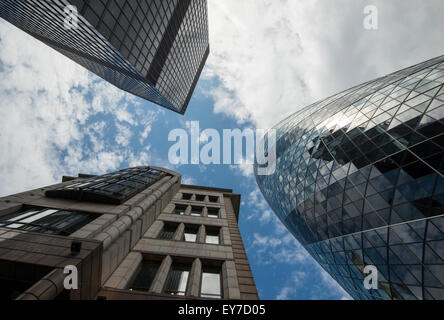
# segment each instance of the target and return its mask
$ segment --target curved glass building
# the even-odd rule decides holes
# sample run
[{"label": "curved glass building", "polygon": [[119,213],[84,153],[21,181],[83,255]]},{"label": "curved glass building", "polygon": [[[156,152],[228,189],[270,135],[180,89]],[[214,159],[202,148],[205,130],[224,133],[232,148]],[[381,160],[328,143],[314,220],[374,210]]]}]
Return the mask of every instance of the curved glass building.
[{"label": "curved glass building", "polygon": [[[276,145],[268,145],[268,150],[276,149],[276,171],[273,175],[261,176],[257,174],[258,165],[255,166],[256,179],[263,194],[278,217],[319,263],[354,299],[444,299],[444,55],[414,66],[363,84],[304,108],[275,126],[277,136]],[[364,285],[364,268],[368,265],[376,266],[379,271],[379,289],[365,290]]]}]

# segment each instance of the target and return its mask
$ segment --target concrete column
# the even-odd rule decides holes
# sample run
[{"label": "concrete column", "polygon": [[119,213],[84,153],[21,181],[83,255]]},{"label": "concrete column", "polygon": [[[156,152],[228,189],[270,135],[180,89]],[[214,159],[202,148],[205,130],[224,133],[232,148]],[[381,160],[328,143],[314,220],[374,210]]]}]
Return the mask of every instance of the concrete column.
[{"label": "concrete column", "polygon": [[171,268],[172,263],[172,259],[171,256],[168,256],[164,258],[158,271],[150,288],[150,292],[156,293],[160,294],[163,293],[163,289],[168,276],[168,274]]},{"label": "concrete column", "polygon": [[190,216],[191,215],[191,211],[192,207],[191,205],[188,205],[186,210],[184,214],[186,216]]},{"label": "concrete column", "polygon": [[239,300],[240,298],[240,292],[235,265],[234,261],[225,261],[222,266],[222,278],[223,290],[222,295],[223,293],[223,299],[230,299],[230,300],[234,299]]},{"label": "concrete column", "polygon": [[197,243],[205,243],[206,230],[205,226],[201,225],[203,226],[200,226],[197,236]]},{"label": "concrete column", "polygon": [[168,214],[172,214],[174,212],[175,208],[175,204],[171,203],[170,204],[169,203],[163,211],[164,213]]},{"label": "concrete column", "polygon": [[223,208],[221,208],[219,212],[220,216],[220,218],[225,219],[227,219],[227,215],[225,209]]},{"label": "concrete column", "polygon": [[202,213],[202,217],[208,217],[208,209],[205,205],[205,207],[203,207]]},{"label": "concrete column", "polygon": [[185,226],[184,222],[183,224],[182,222],[178,227],[173,238],[173,240],[180,241],[182,241],[184,236]]},{"label": "concrete column", "polygon": [[229,231],[227,227],[223,227],[220,229],[221,234],[220,238],[221,240],[221,244],[224,245],[229,245],[230,247],[231,243],[232,245],[230,235]]},{"label": "concrete column", "polygon": [[164,222],[160,220],[155,221],[153,224],[143,236],[145,238],[150,238],[155,239],[158,237],[164,226]]},{"label": "concrete column", "polygon": [[207,203],[211,202],[209,201],[209,197],[210,196],[206,195],[204,201]]},{"label": "concrete column", "polygon": [[195,297],[199,297],[200,293],[202,266],[200,259],[196,258],[193,263],[192,266],[188,283],[189,284],[187,288],[186,295],[189,296]]},{"label": "concrete column", "polygon": [[196,201],[196,196],[194,193],[191,198],[191,201]]}]

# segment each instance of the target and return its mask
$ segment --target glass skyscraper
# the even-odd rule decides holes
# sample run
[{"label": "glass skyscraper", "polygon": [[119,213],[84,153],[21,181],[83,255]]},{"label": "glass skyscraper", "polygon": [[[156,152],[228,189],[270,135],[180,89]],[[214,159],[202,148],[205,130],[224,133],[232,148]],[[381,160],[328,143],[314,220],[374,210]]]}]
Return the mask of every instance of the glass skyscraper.
[{"label": "glass skyscraper", "polygon": [[[277,139],[276,145],[268,145],[268,150],[277,149],[276,174],[268,176],[258,176],[255,165],[256,179],[263,194],[275,213],[297,239],[334,279],[355,299],[444,299],[444,55],[353,88],[302,109],[276,125]],[[369,265],[376,266],[379,272],[379,289],[364,289],[364,268]]]},{"label": "glass skyscraper", "polygon": [[[0,5],[0,17],[20,28],[119,88],[179,113],[184,114],[209,53],[207,6],[206,0],[142,0],[138,1],[106,0],[87,1],[81,0],[1,0]],[[72,10],[72,6],[76,8],[77,14]]]}]

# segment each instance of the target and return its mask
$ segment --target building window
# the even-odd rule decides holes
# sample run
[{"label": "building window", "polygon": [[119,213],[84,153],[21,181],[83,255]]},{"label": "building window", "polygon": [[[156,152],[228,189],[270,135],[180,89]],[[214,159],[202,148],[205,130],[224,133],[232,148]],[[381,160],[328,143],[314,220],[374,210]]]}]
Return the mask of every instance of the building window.
[{"label": "building window", "polygon": [[209,196],[209,202],[216,203],[220,202],[219,201],[219,197],[215,196]]},{"label": "building window", "polygon": [[196,201],[203,202],[205,201],[205,195],[196,195]]},{"label": "building window", "polygon": [[216,229],[207,229],[206,232],[206,237],[205,242],[208,244],[220,244],[220,230]]},{"label": "building window", "polygon": [[143,291],[148,292],[154,279],[161,264],[161,261],[143,261],[140,269],[137,275],[134,280],[130,286],[131,291],[135,290],[136,291]]},{"label": "building window", "polygon": [[221,280],[221,274],[220,269],[216,268],[203,268],[202,275],[201,288],[201,292],[200,296],[204,298],[222,299]]},{"label": "building window", "polygon": [[51,190],[46,191],[45,195],[48,197],[73,199],[75,200],[97,202],[111,204],[122,204],[133,196],[157,182],[167,174],[160,171],[146,167],[142,168],[131,168],[97,177],[92,178],[76,183]]},{"label": "building window", "polygon": [[174,210],[174,214],[180,215],[184,215],[186,211],[187,207],[187,206],[180,205],[176,205]]},{"label": "building window", "polygon": [[191,212],[191,216],[199,217],[203,214],[202,213],[203,208],[201,207],[192,207]]},{"label": "building window", "polygon": [[185,296],[186,292],[188,279],[191,268],[189,265],[177,264],[173,264],[170,271],[166,283],[164,292],[170,295]]},{"label": "building window", "polygon": [[192,196],[192,194],[187,193],[183,193],[182,198],[183,200],[187,200],[187,201],[191,200]]},{"label": "building window", "polygon": [[177,229],[177,225],[175,225],[165,224],[163,228],[158,237],[159,239],[166,240],[173,240],[175,233]]},{"label": "building window", "polygon": [[208,208],[208,216],[209,218],[213,218],[215,219],[219,218],[220,214],[219,216],[219,209],[215,208]]},{"label": "building window", "polygon": [[197,240],[198,228],[195,226],[186,226],[184,233],[184,241],[189,242],[196,242]]},{"label": "building window", "polygon": [[89,223],[99,217],[101,215],[81,212],[42,208],[32,208],[23,210],[0,220],[0,227],[23,230],[40,233],[67,236],[73,233]]}]

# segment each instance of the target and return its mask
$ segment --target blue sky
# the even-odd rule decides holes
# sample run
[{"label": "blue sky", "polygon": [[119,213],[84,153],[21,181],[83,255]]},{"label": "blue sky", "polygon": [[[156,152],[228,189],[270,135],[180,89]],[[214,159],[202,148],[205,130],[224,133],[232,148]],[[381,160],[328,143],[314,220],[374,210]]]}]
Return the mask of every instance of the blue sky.
[{"label": "blue sky", "polygon": [[62,176],[83,173],[101,174],[130,166],[153,165],[170,168],[182,174],[184,183],[229,188],[242,195],[240,227],[261,299],[347,299],[348,295],[317,264],[277,220],[257,188],[250,166],[209,165],[190,165],[174,166],[168,162],[168,150],[174,143],[167,140],[171,129],[186,128],[186,121],[199,121],[201,130],[211,128],[222,133],[222,129],[268,128],[302,107],[352,86],[442,54],[444,47],[444,40],[442,36],[444,7],[441,0],[429,0],[426,4],[416,0],[373,1],[379,9],[380,29],[371,32],[362,28],[364,1],[356,0],[319,1],[233,0],[209,0],[211,54],[185,116],[179,115],[122,92],[53,50],[0,19],[0,197],[60,181]]}]

